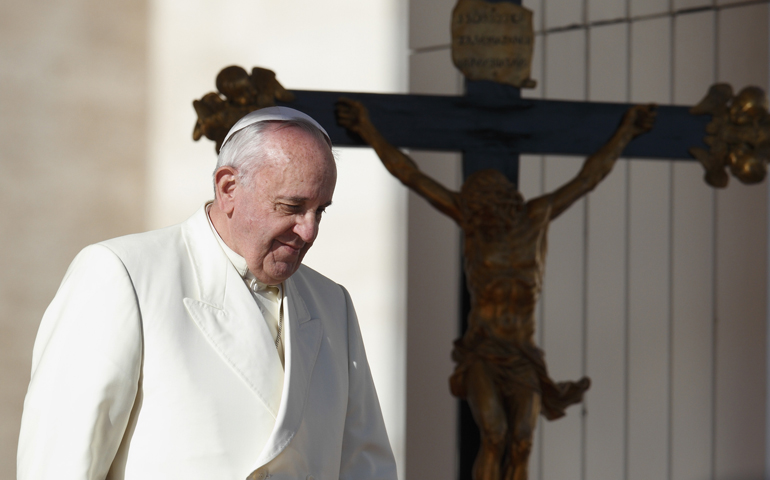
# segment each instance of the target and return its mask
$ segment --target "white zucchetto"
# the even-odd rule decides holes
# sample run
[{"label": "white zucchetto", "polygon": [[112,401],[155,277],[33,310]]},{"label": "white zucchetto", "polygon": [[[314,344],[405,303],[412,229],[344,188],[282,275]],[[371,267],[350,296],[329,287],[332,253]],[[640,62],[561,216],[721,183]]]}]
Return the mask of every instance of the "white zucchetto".
[{"label": "white zucchetto", "polygon": [[304,113],[292,108],[279,106],[263,108],[253,111],[246,115],[236,122],[227,134],[222,144],[223,147],[230,137],[239,131],[253,124],[268,121],[288,121],[300,119],[304,120],[310,123],[320,130],[327,139],[331,146],[331,141],[329,135],[319,123],[311,117]]}]

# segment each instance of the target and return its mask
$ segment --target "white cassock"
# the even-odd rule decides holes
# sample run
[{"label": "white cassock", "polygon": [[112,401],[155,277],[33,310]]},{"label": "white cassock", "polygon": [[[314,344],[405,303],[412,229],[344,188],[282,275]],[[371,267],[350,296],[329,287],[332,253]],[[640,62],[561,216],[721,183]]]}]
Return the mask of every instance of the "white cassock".
[{"label": "white cassock", "polygon": [[203,208],[183,224],[152,232],[113,239],[86,248],[75,258],[41,323],[33,354],[32,377],[25,402],[18,452],[18,479],[241,480],[270,478],[274,480],[396,479],[396,470],[351,299],[344,288],[304,266],[283,283],[285,374],[270,332],[247,286],[218,244]]}]

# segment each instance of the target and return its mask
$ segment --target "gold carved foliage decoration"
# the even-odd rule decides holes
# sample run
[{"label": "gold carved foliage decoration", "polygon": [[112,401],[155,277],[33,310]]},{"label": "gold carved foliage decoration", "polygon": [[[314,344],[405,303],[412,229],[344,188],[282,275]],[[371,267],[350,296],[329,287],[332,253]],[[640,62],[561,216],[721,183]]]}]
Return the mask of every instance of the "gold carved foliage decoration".
[{"label": "gold carved foliage decoration", "polygon": [[709,147],[709,151],[696,147],[690,148],[690,153],[706,168],[705,181],[711,186],[722,188],[729,184],[727,170],[744,184],[753,184],[763,181],[767,173],[767,165],[770,160],[770,115],[768,111],[768,98],[760,87],[750,86],[742,89],[737,95],[733,95],[733,89],[728,83],[714,84],[701,102],[689,110],[693,114],[712,114],[712,120],[707,126],[707,135],[703,140]]},{"label": "gold carved foliage decoration", "polygon": [[287,102],[294,99],[294,95],[282,87],[277,80],[274,71],[257,67],[253,68],[251,74],[239,66],[229,66],[220,71],[216,79],[216,85],[218,92],[211,92],[205,95],[199,100],[193,100],[193,106],[198,116],[193,133],[193,139],[197,141],[203,136],[215,142],[217,154],[229,129],[241,118],[252,111],[265,107],[274,106],[276,99]]}]

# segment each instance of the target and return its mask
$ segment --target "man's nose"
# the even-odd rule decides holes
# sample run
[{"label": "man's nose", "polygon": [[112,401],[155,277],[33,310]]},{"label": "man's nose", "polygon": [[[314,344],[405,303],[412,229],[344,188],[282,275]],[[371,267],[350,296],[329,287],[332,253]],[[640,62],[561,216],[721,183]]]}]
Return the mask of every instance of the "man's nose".
[{"label": "man's nose", "polygon": [[295,225],[294,231],[305,243],[312,243],[318,235],[319,223],[317,216],[314,212],[308,212],[308,213],[299,217]]}]

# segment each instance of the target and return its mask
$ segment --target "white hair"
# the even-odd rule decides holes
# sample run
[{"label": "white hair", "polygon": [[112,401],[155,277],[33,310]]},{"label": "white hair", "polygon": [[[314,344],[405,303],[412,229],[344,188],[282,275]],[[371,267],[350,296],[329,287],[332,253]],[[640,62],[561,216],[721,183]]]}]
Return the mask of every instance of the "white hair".
[{"label": "white hair", "polygon": [[250,186],[255,172],[263,165],[266,158],[266,153],[264,147],[270,133],[286,128],[297,127],[312,135],[319,143],[328,146],[330,155],[334,158],[334,154],[330,140],[313,124],[301,118],[296,118],[289,120],[271,120],[258,122],[241,129],[228,138],[224,145],[220,149],[216,166],[213,173],[216,194],[216,181],[215,174],[221,167],[228,166],[236,170],[239,181],[246,186]]}]

